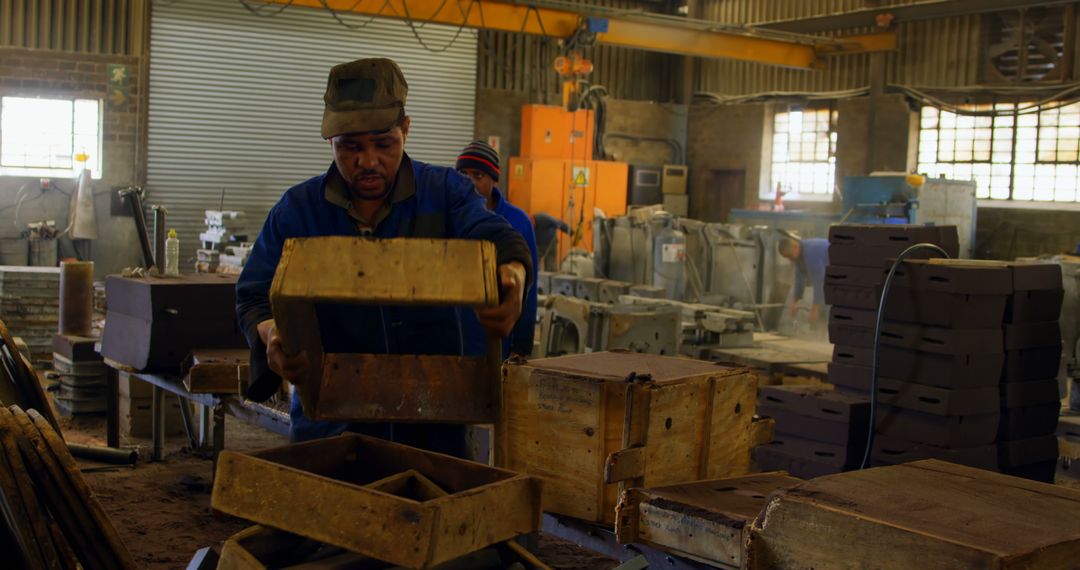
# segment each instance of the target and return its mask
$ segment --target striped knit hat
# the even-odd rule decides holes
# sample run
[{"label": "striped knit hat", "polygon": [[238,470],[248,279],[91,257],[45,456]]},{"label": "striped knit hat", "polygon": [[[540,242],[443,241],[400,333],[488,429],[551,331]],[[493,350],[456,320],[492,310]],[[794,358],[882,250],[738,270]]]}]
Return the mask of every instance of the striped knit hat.
[{"label": "striped knit hat", "polygon": [[460,171],[467,168],[475,169],[485,173],[496,181],[500,179],[499,157],[498,152],[491,146],[485,142],[480,140],[475,140],[463,149],[458,158],[456,164],[456,170]]}]

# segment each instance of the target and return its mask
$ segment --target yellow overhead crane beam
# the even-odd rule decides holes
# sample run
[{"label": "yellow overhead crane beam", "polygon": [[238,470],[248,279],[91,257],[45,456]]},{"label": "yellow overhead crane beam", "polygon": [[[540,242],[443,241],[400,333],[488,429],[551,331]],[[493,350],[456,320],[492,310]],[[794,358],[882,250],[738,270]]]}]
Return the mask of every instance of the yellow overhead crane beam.
[{"label": "yellow overhead crane beam", "polygon": [[512,0],[291,0],[269,0],[265,4],[301,6],[405,20],[414,24],[433,23],[481,29],[533,34],[568,39],[587,21],[596,33],[596,43],[682,55],[748,61],[787,67],[810,69],[817,67],[819,58],[824,56],[896,50],[896,35],[892,31],[837,38],[812,36],[754,28],[747,28],[635,10],[622,10],[556,0],[543,0],[521,4]]}]

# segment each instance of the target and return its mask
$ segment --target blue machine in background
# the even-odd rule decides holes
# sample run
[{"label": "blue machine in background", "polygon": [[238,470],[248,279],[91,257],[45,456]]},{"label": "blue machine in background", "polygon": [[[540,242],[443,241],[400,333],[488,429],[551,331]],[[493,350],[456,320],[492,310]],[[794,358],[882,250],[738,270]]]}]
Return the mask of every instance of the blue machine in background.
[{"label": "blue machine in background", "polygon": [[877,176],[849,176],[844,178],[840,213],[832,213],[795,210],[776,211],[745,209],[733,209],[730,213],[730,222],[747,225],[761,225],[799,234],[802,238],[827,237],[828,227],[836,223],[957,225],[961,258],[972,258],[975,239],[976,211],[975,182],[925,178],[900,174]]},{"label": "blue machine in background", "polygon": [[847,223],[878,224],[914,224],[919,203],[918,188],[909,183],[906,176],[849,176],[844,178],[841,206],[841,218]]}]

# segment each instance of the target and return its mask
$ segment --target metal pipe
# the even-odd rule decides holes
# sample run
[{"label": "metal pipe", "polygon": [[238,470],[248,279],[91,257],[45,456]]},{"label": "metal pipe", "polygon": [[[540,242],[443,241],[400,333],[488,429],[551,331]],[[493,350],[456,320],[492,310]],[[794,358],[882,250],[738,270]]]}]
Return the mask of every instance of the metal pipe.
[{"label": "metal pipe", "polygon": [[147,232],[146,221],[144,213],[140,194],[141,190],[134,187],[130,187],[120,191],[121,198],[126,198],[133,215],[143,255],[145,268],[149,269],[154,266],[154,255]]},{"label": "metal pipe", "polygon": [[156,271],[159,275],[164,274],[165,268],[165,244],[167,233],[167,211],[164,206],[156,205],[152,207],[154,217],[154,263]]},{"label": "metal pipe", "polygon": [[106,463],[120,465],[132,465],[136,464],[138,457],[138,452],[134,449],[123,449],[85,445],[67,442],[67,446],[72,455],[75,457]]}]

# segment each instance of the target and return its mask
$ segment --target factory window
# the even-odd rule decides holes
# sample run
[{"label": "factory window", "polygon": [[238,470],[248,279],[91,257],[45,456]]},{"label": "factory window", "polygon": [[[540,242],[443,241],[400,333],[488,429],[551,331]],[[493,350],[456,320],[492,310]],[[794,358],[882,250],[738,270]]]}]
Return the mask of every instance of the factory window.
[{"label": "factory window", "polygon": [[94,178],[101,178],[101,115],[101,100],[83,99],[55,99],[12,97],[1,97],[0,102],[0,175],[38,177],[75,176],[82,166],[77,157],[84,154],[88,156],[87,164]]},{"label": "factory window", "polygon": [[771,186],[767,191],[763,189],[761,199],[773,200],[778,185],[787,200],[830,196],[833,192],[835,181],[835,160],[837,111],[831,108],[791,109],[784,112],[777,112],[774,120]]},{"label": "factory window", "polygon": [[1080,201],[1080,103],[1033,108],[1029,105],[1008,103],[965,106],[956,110],[982,112],[979,116],[963,115],[931,107],[922,108],[919,153],[919,171],[929,176],[963,180],[974,179],[977,184],[977,197],[981,199],[1075,203]]}]

